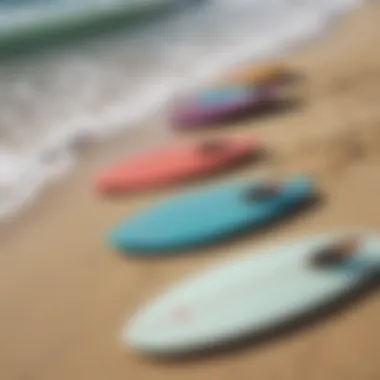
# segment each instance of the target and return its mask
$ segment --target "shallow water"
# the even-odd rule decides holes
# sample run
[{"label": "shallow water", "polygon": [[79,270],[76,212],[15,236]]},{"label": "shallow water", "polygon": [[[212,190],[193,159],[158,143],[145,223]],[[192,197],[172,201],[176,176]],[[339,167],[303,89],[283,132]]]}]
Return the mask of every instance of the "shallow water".
[{"label": "shallow water", "polygon": [[336,17],[362,2],[358,0],[206,0],[183,3],[171,14],[154,21],[150,21],[136,28],[118,32],[110,36],[19,58],[0,62],[0,197],[0,217],[11,216],[36,197],[49,181],[64,174],[75,164],[78,139],[101,139],[119,131],[138,126],[140,121],[161,110],[170,98],[179,91],[184,91],[221,72],[239,62],[279,56],[288,50],[321,34],[336,21]]}]

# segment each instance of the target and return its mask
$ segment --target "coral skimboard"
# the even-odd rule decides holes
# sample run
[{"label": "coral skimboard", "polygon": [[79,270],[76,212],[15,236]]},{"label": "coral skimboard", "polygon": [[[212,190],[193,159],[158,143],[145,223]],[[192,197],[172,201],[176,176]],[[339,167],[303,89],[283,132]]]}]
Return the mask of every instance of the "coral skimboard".
[{"label": "coral skimboard", "polygon": [[122,193],[160,187],[185,180],[194,179],[222,171],[249,159],[262,151],[262,146],[259,141],[247,138],[226,138],[212,140],[201,143],[190,144],[165,148],[137,156],[120,163],[106,170],[96,178],[96,188],[103,193]]}]

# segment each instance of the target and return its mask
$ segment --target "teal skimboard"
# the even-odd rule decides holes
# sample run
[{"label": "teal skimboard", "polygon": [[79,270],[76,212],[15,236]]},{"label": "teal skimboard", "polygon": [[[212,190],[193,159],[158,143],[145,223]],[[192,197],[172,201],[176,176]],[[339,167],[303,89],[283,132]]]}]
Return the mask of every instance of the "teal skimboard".
[{"label": "teal skimboard", "polygon": [[257,252],[252,251],[229,263],[225,263],[194,277],[171,289],[145,306],[126,324],[123,334],[124,341],[129,346],[141,352],[155,355],[170,354],[181,354],[213,347],[259,333],[270,332],[275,328],[296,321],[350,294],[355,289],[365,284],[379,273],[380,261],[380,234],[360,230],[356,231],[344,231],[308,237],[288,242]]},{"label": "teal skimboard", "polygon": [[185,250],[217,241],[246,230],[254,230],[265,226],[298,210],[315,198],[317,193],[314,184],[308,177],[297,177],[281,183],[274,183],[264,180],[235,182],[209,189],[188,193],[171,199],[155,206],[148,210],[126,220],[112,230],[108,236],[109,242],[113,247],[128,254],[151,255],[158,255],[180,250]]},{"label": "teal skimboard", "polygon": [[180,0],[111,0],[107,1],[95,0],[84,0],[80,1],[70,0],[0,0],[0,47],[6,47],[10,49],[15,45],[27,45],[56,36],[62,36],[68,34],[78,34],[86,30],[96,30],[106,25],[125,24],[138,21],[143,17],[168,8]]}]

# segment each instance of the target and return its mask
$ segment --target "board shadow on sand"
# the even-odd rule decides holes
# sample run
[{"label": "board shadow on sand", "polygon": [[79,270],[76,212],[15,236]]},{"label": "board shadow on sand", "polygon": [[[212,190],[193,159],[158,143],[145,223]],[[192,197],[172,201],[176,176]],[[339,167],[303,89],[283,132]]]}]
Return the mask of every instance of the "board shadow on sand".
[{"label": "board shadow on sand", "polygon": [[291,214],[282,215],[275,218],[265,225],[255,227],[253,231],[251,225],[234,231],[232,235],[228,235],[222,234],[211,241],[209,241],[189,247],[179,249],[177,248],[161,250],[156,250],[152,253],[148,253],[144,250],[115,251],[119,253],[119,254],[124,255],[127,260],[147,260],[151,261],[158,260],[172,259],[176,256],[182,256],[186,255],[195,257],[199,254],[204,253],[204,250],[211,247],[216,251],[221,248],[234,243],[242,239],[262,234],[270,233],[272,231],[282,223],[304,217],[306,214],[316,210],[323,204],[324,198],[319,194],[299,204],[294,208]]},{"label": "board shadow on sand", "polygon": [[190,351],[179,354],[148,355],[142,355],[145,359],[164,365],[177,364],[181,362],[210,360],[218,358],[221,359],[227,355],[237,355],[243,352],[251,351],[253,352],[265,346],[293,336],[317,327],[323,323],[327,323],[329,318],[337,317],[351,307],[355,307],[358,303],[362,302],[375,292],[379,290],[380,281],[378,276],[372,276],[360,286],[354,290],[348,291],[344,294],[327,303],[323,306],[298,316],[280,325],[269,328],[258,333],[248,335],[232,342],[226,342],[218,344],[211,344],[206,348],[195,351]]}]

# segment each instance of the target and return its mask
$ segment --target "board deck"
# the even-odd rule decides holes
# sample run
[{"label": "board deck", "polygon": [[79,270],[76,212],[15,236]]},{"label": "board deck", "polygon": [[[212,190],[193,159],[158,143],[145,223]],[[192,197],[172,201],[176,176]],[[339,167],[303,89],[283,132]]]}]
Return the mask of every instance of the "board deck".
[{"label": "board deck", "polygon": [[111,246],[126,254],[146,256],[153,255],[163,255],[177,251],[185,250],[216,242],[235,235],[243,231],[254,231],[282,218],[289,216],[312,199],[316,197],[318,192],[312,180],[307,177],[294,177],[278,185],[274,184],[274,194],[269,193],[262,198],[258,197],[267,187],[272,188],[271,182],[264,180],[231,182],[222,186],[214,186],[209,189],[204,189],[183,194],[168,199],[134,216],[130,217],[112,229],[107,237]]},{"label": "board deck", "polygon": [[259,155],[262,150],[262,144],[258,141],[248,137],[238,138],[211,139],[207,141],[171,146],[141,154],[114,165],[98,175],[95,181],[95,186],[100,192],[109,194],[138,191],[162,187],[184,181],[199,178],[229,169],[243,163],[249,159]]},{"label": "board deck", "polygon": [[[358,229],[347,231],[338,231],[285,242],[259,251],[249,251],[238,259],[216,266],[184,281],[146,305],[125,325],[123,336],[125,343],[137,350],[152,354],[180,354],[212,347],[270,329],[306,314],[340,298],[379,272],[380,266],[380,234]],[[316,265],[316,258],[323,254],[323,250],[345,238],[351,234],[359,238],[359,245],[350,255],[344,256],[337,262],[322,266]]]},{"label": "board deck", "polygon": [[171,122],[173,127],[177,129],[198,128],[210,126],[217,123],[228,121],[233,118],[240,117],[252,112],[257,112],[277,100],[277,92],[275,88],[267,87],[245,86],[223,86],[207,90],[191,96],[175,105],[172,110],[171,115]]}]

